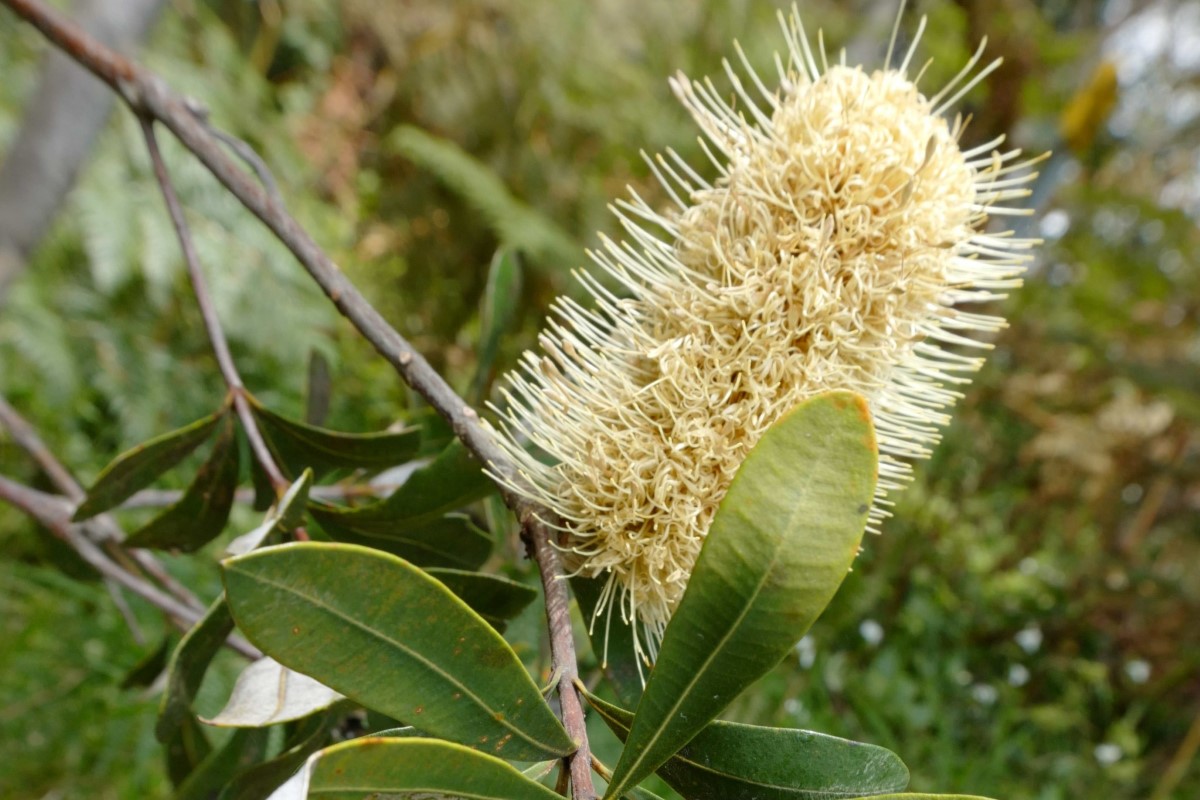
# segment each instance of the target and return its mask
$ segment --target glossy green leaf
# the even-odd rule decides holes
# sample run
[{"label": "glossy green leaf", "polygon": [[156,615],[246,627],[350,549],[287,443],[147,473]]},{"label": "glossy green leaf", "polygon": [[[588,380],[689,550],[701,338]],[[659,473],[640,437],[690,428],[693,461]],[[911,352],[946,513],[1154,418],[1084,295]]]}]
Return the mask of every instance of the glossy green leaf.
[{"label": "glossy green leaf", "polygon": [[295,480],[275,505],[269,510],[261,524],[253,530],[234,539],[226,548],[228,555],[241,555],[259,546],[273,533],[288,533],[303,524],[308,495],[313,481],[313,471],[306,468],[299,478]]},{"label": "glossy green leaf", "polygon": [[316,714],[299,723],[297,729],[285,744],[283,750],[276,756],[243,772],[227,785],[220,795],[220,800],[260,800],[268,796],[292,776],[303,766],[310,756],[325,744],[338,719],[337,714],[332,712]]},{"label": "glossy green leaf", "polygon": [[174,797],[175,800],[211,800],[238,774],[254,766],[265,756],[268,742],[269,730],[243,729],[234,732],[223,745],[209,754],[179,787]]},{"label": "glossy green leaf", "polygon": [[685,593],[667,628],[606,798],[615,797],[657,769],[746,688],[778,663],[823,611],[848,572],[859,546],[873,497],[877,468],[876,442],[868,408],[863,398],[848,392],[831,392],[803,403],[772,425],[742,464],[711,525]]},{"label": "glossy green leaf", "polygon": [[406,462],[415,456],[420,442],[420,430],[412,428],[396,432],[389,431],[363,434],[335,432],[281,416],[264,407],[255,400],[253,404],[253,413],[268,444],[283,469],[290,475],[299,475],[305,468],[312,468],[317,478],[333,469],[357,469],[378,470]]},{"label": "glossy green leaf", "polygon": [[632,627],[621,619],[620,610],[610,607],[611,613],[597,617],[595,613],[606,578],[585,578],[577,576],[569,580],[580,609],[594,654],[601,665],[602,671],[621,703],[635,708],[643,692],[643,679],[637,663],[633,643]]},{"label": "glossy green leaf", "polygon": [[173,467],[207,440],[227,412],[227,406],[214,414],[136,446],[121,454],[102,471],[73,515],[74,522],[84,520],[115,507]]},{"label": "glossy green leaf", "polygon": [[368,737],[332,746],[311,757],[306,767],[272,795],[270,800],[303,800],[308,797],[329,800],[355,800],[378,797],[448,800],[467,798],[474,800],[561,800],[561,796],[530,779],[503,760],[452,743],[428,739],[389,739]]},{"label": "glossy green leaf", "polygon": [[[763,727],[714,720],[701,730],[689,743],[656,770],[669,785],[689,800],[830,800],[899,791],[908,786],[909,772],[899,757],[884,748],[802,730]],[[620,739],[624,742],[635,715],[585,692],[589,704]]]},{"label": "glossy green leaf", "polygon": [[236,491],[239,473],[239,453],[236,437],[236,429],[232,417],[226,417],[208,458],[199,470],[181,499],[129,536],[126,542],[127,546],[177,550],[188,552],[198,549],[219,535],[227,522]]},{"label": "glossy green leaf", "polygon": [[446,514],[484,496],[493,488],[491,482],[483,473],[480,465],[459,441],[455,440],[429,464],[417,470],[387,498],[376,503],[356,508],[347,508],[315,503],[309,505],[311,513],[324,526],[361,535],[395,537],[436,522]]},{"label": "glossy green leaf", "polygon": [[431,734],[521,760],[537,760],[570,752],[574,746],[509,645],[481,618],[438,581],[406,561],[377,551],[350,545],[307,542],[262,549],[224,562],[224,578],[231,609],[240,629],[258,646],[285,666],[308,675],[363,705],[414,725]]},{"label": "glossy green leaf", "polygon": [[495,254],[490,264],[480,310],[480,336],[477,348],[477,363],[469,399],[477,402],[483,400],[487,387],[490,383],[500,341],[512,325],[519,307],[522,282],[522,266],[520,252],[503,246]]},{"label": "glossy green leaf", "polygon": [[301,719],[329,707],[343,699],[342,695],[308,676],[291,670],[268,656],[248,665],[239,675],[227,703],[215,717],[200,721],[219,727],[261,727]]},{"label": "glossy green leaf", "polygon": [[369,547],[393,554],[422,567],[451,568],[474,570],[484,563],[491,553],[492,541],[488,535],[477,528],[469,518],[460,514],[450,514],[440,519],[416,528],[405,528],[388,535],[359,535],[349,530],[340,528],[326,520],[321,524],[328,535],[337,541]]},{"label": "glossy green leaf", "polygon": [[465,570],[438,568],[426,568],[426,573],[436,578],[482,617],[493,624],[514,618],[538,596],[537,591],[531,587],[497,575],[487,575]]},{"label": "glossy green leaf", "polygon": [[232,619],[223,594],[210,607],[204,616],[182,639],[172,655],[167,667],[168,680],[160,707],[156,730],[156,736],[160,742],[166,742],[185,720],[191,718],[191,704],[211,661],[234,628]]}]

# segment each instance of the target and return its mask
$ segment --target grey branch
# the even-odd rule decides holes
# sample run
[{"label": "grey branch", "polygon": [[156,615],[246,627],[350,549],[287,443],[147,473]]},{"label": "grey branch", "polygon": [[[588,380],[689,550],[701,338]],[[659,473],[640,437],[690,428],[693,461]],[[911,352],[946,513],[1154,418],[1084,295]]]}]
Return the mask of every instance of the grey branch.
[{"label": "grey branch", "polygon": [[[69,522],[75,505],[65,498],[44,493],[22,485],[0,475],[0,500],[6,501],[30,516],[65,542],[84,560],[105,578],[137,595],[161,610],[181,629],[187,630],[199,621],[203,612],[188,606],[139,577],[118,566],[84,533],[82,526]],[[260,659],[263,654],[247,642],[237,637],[231,637],[226,641],[230,648],[252,660]]]}]

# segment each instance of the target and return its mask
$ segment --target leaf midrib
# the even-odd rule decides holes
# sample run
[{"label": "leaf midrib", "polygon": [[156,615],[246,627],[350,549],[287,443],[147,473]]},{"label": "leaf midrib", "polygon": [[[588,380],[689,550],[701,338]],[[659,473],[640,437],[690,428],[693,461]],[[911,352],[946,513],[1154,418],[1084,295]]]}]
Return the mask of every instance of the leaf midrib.
[{"label": "leaf midrib", "polygon": [[[679,696],[664,719],[671,720],[679,708],[688,697],[710,665],[722,651],[739,627],[754,605],[768,577],[778,562],[783,546],[785,536],[782,532],[778,537],[771,559],[736,620],[709,655],[704,661]],[[668,724],[662,724],[658,729],[626,773],[632,775],[646,759],[647,754],[660,738]],[[788,516],[784,531],[791,531],[803,504],[796,503]]]},{"label": "leaf midrib", "polygon": [[290,586],[244,571],[239,571],[244,575],[305,600],[327,613],[396,648],[428,668],[453,686],[459,689],[482,709],[486,711],[491,719],[510,731],[523,740],[549,753],[563,755],[562,751],[532,738],[511,724],[507,715],[490,707],[482,698],[435,663],[396,640],[327,604]]}]

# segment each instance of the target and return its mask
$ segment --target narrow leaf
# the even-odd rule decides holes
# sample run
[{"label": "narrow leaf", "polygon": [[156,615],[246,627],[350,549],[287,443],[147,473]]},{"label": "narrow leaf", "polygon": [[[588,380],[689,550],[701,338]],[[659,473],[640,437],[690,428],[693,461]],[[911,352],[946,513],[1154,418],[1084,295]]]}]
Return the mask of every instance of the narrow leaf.
[{"label": "narrow leaf", "polygon": [[160,707],[156,730],[156,736],[160,742],[166,742],[185,720],[190,717],[192,702],[210,663],[234,627],[225,599],[223,594],[210,607],[204,616],[182,639],[172,655],[167,667],[168,681]]},{"label": "narrow leaf", "polygon": [[218,423],[227,413],[227,406],[219,411],[181,428],[152,439],[121,454],[102,471],[73,515],[73,521],[82,521],[115,507],[179,463],[210,436]]},{"label": "narrow leaf", "polygon": [[262,549],[224,562],[224,579],[234,617],[248,638],[285,666],[308,675],[368,707],[415,725],[431,734],[524,761],[569,753],[574,746],[509,645],[481,618],[439,582],[403,559],[358,546],[308,542]]},{"label": "narrow leaf", "polygon": [[[656,771],[670,786],[691,800],[831,800],[900,791],[908,785],[909,772],[899,757],[884,748],[802,730],[770,728],[714,720],[705,727],[683,748]],[[635,715],[585,692],[588,702],[620,740],[625,741]]]},{"label": "narrow leaf", "polygon": [[414,457],[420,442],[420,430],[412,428],[396,432],[389,431],[361,434],[336,432],[284,417],[269,410],[253,400],[253,413],[271,449],[287,473],[298,476],[305,468],[312,468],[317,478],[333,469],[356,469],[379,470],[405,462]]},{"label": "narrow leaf", "polygon": [[238,677],[229,699],[224,708],[213,718],[200,720],[210,725],[226,727],[261,727],[304,718],[317,711],[325,709],[342,699],[342,695],[307,676],[288,669],[269,656],[247,666]]},{"label": "narrow leaf", "polygon": [[188,552],[198,549],[221,533],[228,519],[236,490],[239,470],[239,454],[236,438],[236,430],[232,417],[226,417],[207,460],[201,467],[182,498],[131,535],[126,541],[127,546],[177,550]]},{"label": "narrow leaf", "polygon": [[330,537],[338,541],[372,548],[393,554],[422,567],[451,568],[474,570],[486,561],[492,549],[492,540],[487,534],[477,528],[467,516],[459,514],[450,514],[440,519],[416,528],[401,528],[390,534],[359,535],[352,531],[338,527],[327,519],[322,522],[322,526]]},{"label": "narrow leaf", "polygon": [[269,734],[268,730],[244,729],[236,731],[219,749],[212,751],[178,788],[173,800],[210,800],[239,773],[256,765],[265,756]]},{"label": "narrow leaf", "polygon": [[861,797],[855,798],[852,800],[993,800],[990,798],[973,795],[949,794],[907,793],[895,793],[884,795],[876,795],[868,797]]},{"label": "narrow leaf", "polygon": [[241,555],[259,546],[273,533],[287,533],[302,525],[309,491],[313,481],[312,469],[305,469],[299,478],[293,483],[275,505],[268,511],[262,524],[251,531],[236,538],[225,548],[228,555]]},{"label": "narrow leaf", "polygon": [[282,752],[275,757],[241,773],[224,788],[219,800],[259,800],[271,794],[302,767],[311,755],[324,745],[339,717],[331,712],[312,716],[299,725],[298,729],[285,744]]},{"label": "narrow leaf", "polygon": [[457,797],[478,800],[562,800],[561,796],[530,779],[504,761],[452,743],[428,739],[385,739],[369,737],[332,746],[311,757],[305,767],[271,796],[270,800],[303,800],[310,797],[328,797],[340,800],[381,797],[425,798],[429,800],[452,800]]},{"label": "narrow leaf", "polygon": [[539,265],[557,270],[569,269],[580,263],[583,253],[577,242],[551,218],[512,195],[498,175],[488,166],[464,151],[455,143],[410,126],[401,125],[386,140],[386,145],[431,172],[451,190],[463,197],[480,215],[506,244],[527,251]]},{"label": "narrow leaf", "polygon": [[212,752],[212,747],[203,729],[194,717],[188,715],[163,742],[167,774],[173,786],[180,787]]},{"label": "narrow leaf", "polygon": [[459,441],[455,440],[441,452],[433,462],[415,472],[388,497],[379,502],[357,508],[346,508],[313,503],[309,510],[324,527],[345,530],[356,534],[392,537],[437,521],[444,515],[486,495],[492,488],[491,482],[483,473],[480,465]]},{"label": "narrow leaf", "polygon": [[778,664],[822,612],[848,572],[861,541],[876,481],[877,455],[873,429],[865,400],[849,392],[832,392],[802,403],[771,427],[742,464],[711,525],[684,596],[669,623],[606,798],[616,797],[662,765],[748,686]]},{"label": "narrow leaf", "polygon": [[482,617],[493,624],[514,618],[537,597],[537,591],[533,588],[500,576],[482,574],[470,571],[440,568],[426,568],[426,573],[436,578]]},{"label": "narrow leaf", "polygon": [[621,703],[635,708],[643,691],[642,674],[637,665],[631,625],[622,620],[620,610],[613,607],[617,604],[609,604],[609,614],[597,617],[595,612],[606,578],[585,578],[577,576],[569,580],[578,603],[595,657],[600,662],[602,671]]},{"label": "narrow leaf", "polygon": [[171,637],[164,637],[158,647],[142,656],[137,663],[126,674],[119,685],[124,689],[151,686],[166,667],[171,650]]},{"label": "narrow leaf", "polygon": [[470,398],[476,401],[482,401],[491,379],[500,340],[512,325],[519,307],[522,281],[522,267],[520,253],[505,246],[495,252],[490,264],[480,310],[480,337],[477,349],[477,363],[471,389]]}]

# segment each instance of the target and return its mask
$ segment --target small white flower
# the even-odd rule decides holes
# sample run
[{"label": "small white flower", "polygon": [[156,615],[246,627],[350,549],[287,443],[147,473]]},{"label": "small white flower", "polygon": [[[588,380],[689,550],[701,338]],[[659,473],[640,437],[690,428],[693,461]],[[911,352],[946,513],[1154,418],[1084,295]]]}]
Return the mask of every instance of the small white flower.
[{"label": "small white flower", "polygon": [[1093,752],[1095,760],[1100,764],[1104,766],[1112,765],[1121,759],[1123,755],[1123,749],[1117,744],[1109,742],[1105,742],[1097,745]]},{"label": "small white flower", "polygon": [[1149,680],[1151,673],[1151,666],[1147,661],[1140,659],[1132,659],[1126,663],[1124,668],[1127,676],[1133,683],[1140,684],[1144,684]]},{"label": "small white flower", "polygon": [[1043,641],[1043,634],[1040,628],[1035,625],[1031,625],[1024,628],[1014,636],[1014,641],[1028,654],[1032,654],[1039,650]]},{"label": "small white flower", "polygon": [[1008,680],[1009,684],[1015,687],[1020,687],[1025,685],[1031,677],[1028,668],[1021,664],[1012,664],[1009,669],[1008,674]]},{"label": "small white flower", "polygon": [[[606,239],[591,260],[621,286],[619,294],[585,272],[578,275],[595,298],[594,310],[562,297],[541,339],[542,354],[525,353],[520,370],[506,377],[503,445],[521,469],[510,488],[555,511],[562,523],[568,567],[585,576],[609,576],[596,615],[618,608],[623,619],[640,622],[636,647],[649,661],[684,590],[715,511],[746,455],[778,417],[802,401],[833,389],[857,391],[870,402],[880,448],[879,482],[869,530],[888,516],[886,496],[909,481],[912,460],[927,457],[962,386],[983,361],[958,350],[987,347],[970,334],[998,330],[1004,320],[963,309],[1015,287],[1034,241],[983,231],[989,216],[1025,213],[1006,202],[1027,195],[1031,174],[1017,150],[999,151],[1000,138],[966,150],[959,143],[967,122],[947,115],[959,99],[1000,63],[979,67],[983,46],[950,83],[929,97],[909,72],[913,51],[873,72],[828,61],[823,47],[812,50],[797,14],[783,22],[787,51],[777,60],[778,88],[769,88],[736,47],[741,72],[725,62],[735,101],[709,83],[676,76],[670,85],[706,135],[718,177],[710,181],[672,151],[647,160],[675,205],[660,212],[636,195],[613,208],[629,237],[623,243]],[[525,437],[552,459],[549,464],[525,451]]]},{"label": "small white flower", "polygon": [[861,622],[859,626],[859,631],[860,635],[869,646],[876,647],[881,643],[884,637],[884,629],[878,622],[872,619],[866,619]]}]

